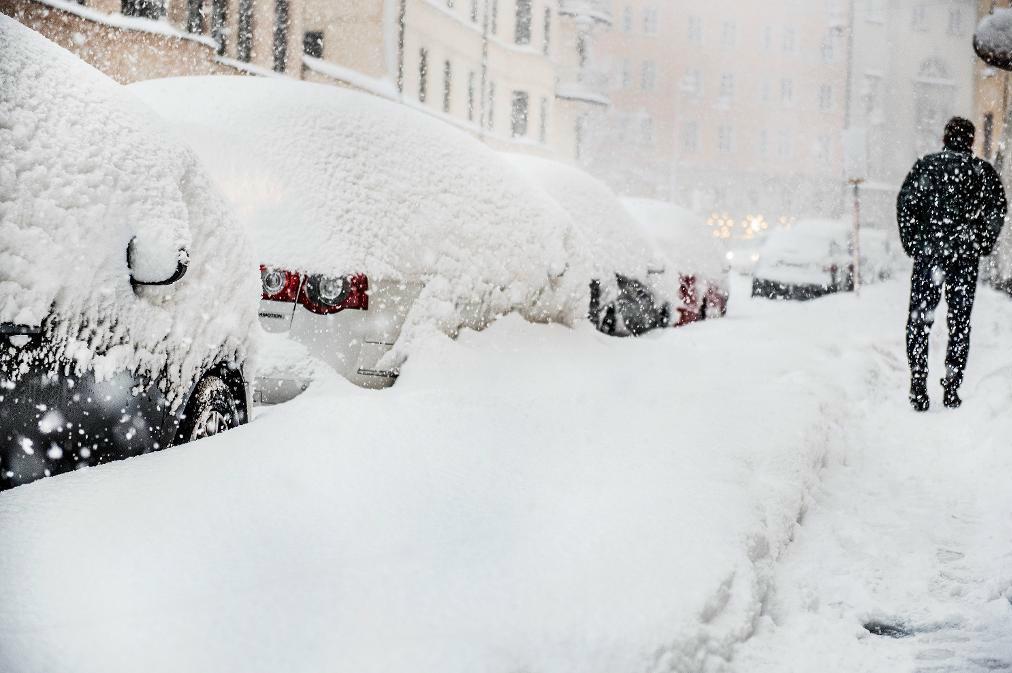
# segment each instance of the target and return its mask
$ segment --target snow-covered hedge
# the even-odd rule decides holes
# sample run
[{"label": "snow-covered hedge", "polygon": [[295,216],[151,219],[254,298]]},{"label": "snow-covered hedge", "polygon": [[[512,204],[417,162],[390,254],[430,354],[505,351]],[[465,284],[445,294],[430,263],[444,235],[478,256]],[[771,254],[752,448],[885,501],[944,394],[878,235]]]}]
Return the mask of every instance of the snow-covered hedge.
[{"label": "snow-covered hedge", "polygon": [[[56,347],[48,354],[65,356],[79,367],[92,367],[101,375],[125,368],[158,372],[167,366],[168,383],[185,384],[217,357],[244,359],[255,320],[256,267],[242,233],[190,150],[172,141],[162,123],[125,89],[69,53],[8,17],[0,15],[0,322],[46,326]],[[167,288],[132,288],[126,250],[134,239],[133,270],[137,279],[154,280],[170,277],[181,257],[189,261],[189,271],[181,281]]]},{"label": "snow-covered hedge", "polygon": [[462,307],[480,297],[489,316],[516,310],[533,319],[572,322],[582,309],[571,274],[563,273],[573,264],[565,243],[572,225],[556,205],[520,180],[493,151],[463,132],[405,106],[334,86],[274,79],[217,77],[158,80],[133,84],[130,88],[170,121],[200,155],[255,240],[261,262],[297,270],[339,274],[358,273],[389,280],[424,281],[426,287],[408,318],[407,332],[419,324],[435,324],[451,333],[459,327]]},{"label": "snow-covered hedge", "polygon": [[622,202],[647,238],[655,245],[659,255],[666,260],[669,272],[700,276],[714,280],[721,280],[727,273],[723,247],[713,236],[702,217],[684,208],[658,200],[635,198],[623,198]]},{"label": "snow-covered hedge", "polygon": [[973,43],[976,53],[986,62],[990,65],[1007,70],[1012,70],[1012,9],[1002,8],[997,8],[981,20],[976,30]]}]

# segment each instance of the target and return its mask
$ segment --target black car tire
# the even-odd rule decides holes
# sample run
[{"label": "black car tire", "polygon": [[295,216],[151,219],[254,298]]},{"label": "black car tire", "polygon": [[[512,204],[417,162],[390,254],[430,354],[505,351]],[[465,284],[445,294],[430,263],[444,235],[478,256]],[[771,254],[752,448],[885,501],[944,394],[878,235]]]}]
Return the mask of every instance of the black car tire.
[{"label": "black car tire", "polygon": [[241,425],[240,406],[225,380],[216,374],[208,374],[198,384],[188,402],[174,442],[176,445],[212,436]]}]

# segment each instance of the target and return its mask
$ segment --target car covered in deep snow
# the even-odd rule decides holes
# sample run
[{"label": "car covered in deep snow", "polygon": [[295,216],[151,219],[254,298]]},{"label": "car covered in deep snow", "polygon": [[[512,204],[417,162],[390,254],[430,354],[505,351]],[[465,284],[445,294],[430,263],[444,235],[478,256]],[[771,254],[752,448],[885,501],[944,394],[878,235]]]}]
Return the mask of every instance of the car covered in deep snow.
[{"label": "car covered in deep snow", "polygon": [[475,138],[417,110],[362,93],[325,85],[278,79],[235,77],[193,77],[140,82],[129,88],[172,123],[199,154],[255,242],[262,277],[260,321],[269,334],[258,366],[257,402],[274,403],[290,399],[321,374],[320,363],[360,386],[378,388],[392,384],[414,336],[432,328],[452,335],[465,328],[481,329],[501,314],[516,311],[533,320],[571,323],[578,312],[576,281],[580,264],[566,247],[572,225],[550,199],[530,189],[499,156]]},{"label": "car covered in deep snow", "polygon": [[672,301],[676,295],[667,286],[667,260],[660,256],[616,196],[607,185],[578,168],[561,162],[523,154],[505,153],[517,172],[527,179],[532,188],[542,190],[559,204],[575,225],[573,248],[587,251],[592,265],[589,286],[588,316],[601,332],[618,336],[641,335],[651,330],[668,326],[672,323]]},{"label": "car covered in deep snow", "polygon": [[11,19],[0,15],[0,288],[0,490],[58,473],[143,453],[217,433],[247,419],[247,364],[256,327],[255,302],[248,297],[256,287],[249,247],[220,195],[212,189],[194,154],[173,140],[158,118],[120,86],[74,56]]},{"label": "car covered in deep snow", "polygon": [[773,299],[807,300],[838,292],[854,290],[850,224],[844,221],[831,219],[802,219],[787,227],[775,229],[770,232],[760,249],[760,257],[753,274],[752,296]]},{"label": "car covered in deep snow", "polygon": [[672,285],[667,292],[677,297],[676,314],[673,318],[675,325],[682,325],[700,320],[726,316],[729,293],[729,267],[723,247],[713,235],[703,218],[684,208],[658,200],[638,198],[623,198],[622,203],[645,235],[654,245],[667,267],[666,282]]}]

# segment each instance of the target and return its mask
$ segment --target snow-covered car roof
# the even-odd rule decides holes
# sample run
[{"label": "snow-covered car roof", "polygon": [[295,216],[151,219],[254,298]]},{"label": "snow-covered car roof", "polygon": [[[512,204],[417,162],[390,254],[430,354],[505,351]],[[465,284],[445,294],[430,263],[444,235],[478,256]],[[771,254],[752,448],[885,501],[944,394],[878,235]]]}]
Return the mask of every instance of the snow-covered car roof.
[{"label": "snow-covered car roof", "polygon": [[640,198],[622,198],[622,204],[635,220],[646,237],[651,240],[671,267],[669,271],[699,275],[713,280],[726,275],[725,253],[722,246],[715,238],[703,218],[690,210],[663,201]]},{"label": "snow-covered car roof", "polygon": [[327,85],[279,79],[239,77],[194,77],[148,81],[131,85],[131,89],[174,124],[197,151],[246,226],[252,233],[262,262],[298,270],[340,274],[363,273],[375,278],[404,279],[435,276],[446,286],[443,298],[478,297],[497,287],[519,296],[535,294],[568,267],[565,239],[572,225],[556,205],[521,181],[497,154],[475,138],[417,110],[358,92]]},{"label": "snow-covered car roof", "polygon": [[596,274],[618,273],[643,280],[655,261],[656,254],[650,242],[644,237],[636,223],[607,185],[580,169],[564,163],[524,154],[504,153],[519,173],[525,176],[532,185],[541,189],[558,202],[569,215],[577,228],[579,244],[587,250],[594,265]]},{"label": "snow-covered car roof", "polygon": [[[176,143],[163,122],[124,88],[73,55],[10,18],[0,15],[0,280],[0,321],[39,326],[48,320],[54,347],[66,346],[65,356],[102,371],[125,367],[163,368],[170,349],[180,349],[172,374],[184,378],[205,365],[211,350],[243,351],[256,320],[256,305],[246,297],[258,277],[245,239],[193,155],[185,146]],[[126,250],[131,240],[135,240],[134,276],[145,281],[169,278],[180,260],[189,260],[189,270],[181,281],[165,288],[132,288]]]},{"label": "snow-covered car roof", "polygon": [[849,262],[849,248],[850,224],[843,220],[810,218],[799,220],[788,228],[779,228],[771,230],[760,250],[760,258],[755,271],[756,276],[777,280],[796,282],[815,282],[817,274],[820,279],[824,268],[834,265],[842,267]]}]

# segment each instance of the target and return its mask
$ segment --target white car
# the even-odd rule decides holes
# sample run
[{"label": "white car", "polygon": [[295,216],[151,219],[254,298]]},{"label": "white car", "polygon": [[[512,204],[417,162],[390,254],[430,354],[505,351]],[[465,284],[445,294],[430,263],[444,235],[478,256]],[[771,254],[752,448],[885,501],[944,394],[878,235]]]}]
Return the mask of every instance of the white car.
[{"label": "white car", "polygon": [[280,79],[236,77],[201,77],[148,81],[130,87],[168,120],[198,152],[254,239],[260,258],[262,283],[261,322],[270,333],[262,355],[256,393],[258,402],[275,403],[291,398],[316,378],[322,363],[358,385],[377,388],[392,385],[413,337],[435,328],[451,335],[464,328],[481,329],[501,314],[516,310],[531,319],[571,322],[577,306],[566,242],[571,226],[549,199],[529,189],[491,149],[465,133],[409,107],[338,87]]},{"label": "white car", "polygon": [[675,324],[681,325],[709,318],[721,317],[726,314],[729,295],[728,275],[730,271],[723,247],[713,236],[704,219],[687,209],[657,200],[638,198],[626,198],[621,201],[648,239],[652,241],[661,255],[667,262],[667,282],[670,286],[667,293],[677,296]]},{"label": "white car", "polygon": [[579,168],[559,162],[523,154],[504,154],[518,172],[527,179],[532,188],[542,190],[558,203],[577,227],[571,245],[573,257],[585,253],[591,261],[587,282],[589,286],[588,316],[602,332],[620,336],[638,335],[654,329],[670,325],[672,318],[671,304],[676,296],[665,279],[667,260],[660,255],[609,187]]},{"label": "white car", "polygon": [[771,230],[760,250],[760,257],[754,272],[752,296],[774,299],[806,300],[841,291],[851,291],[853,287],[853,268],[851,246],[851,227],[847,221],[829,219],[801,219],[789,227]]},{"label": "white car", "polygon": [[69,53],[6,16],[0,15],[0,60],[3,72],[0,94],[0,292],[0,491],[51,475],[148,452],[214,434],[243,423],[248,417],[249,352],[256,333],[256,275],[247,238],[187,147],[174,142],[168,129],[124,88]]}]

